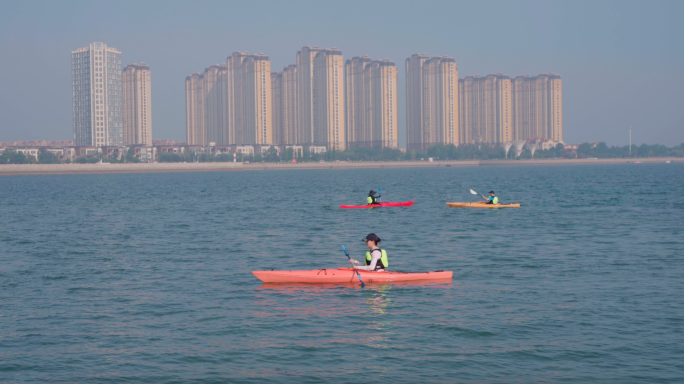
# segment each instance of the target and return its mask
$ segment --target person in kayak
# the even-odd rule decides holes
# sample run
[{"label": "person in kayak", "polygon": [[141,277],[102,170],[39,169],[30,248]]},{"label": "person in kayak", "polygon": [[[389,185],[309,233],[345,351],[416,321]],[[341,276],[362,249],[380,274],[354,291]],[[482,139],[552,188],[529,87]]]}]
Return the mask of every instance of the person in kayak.
[{"label": "person in kayak", "polygon": [[367,200],[367,204],[370,205],[381,205],[379,204],[381,203],[377,202],[377,198],[381,197],[381,195],[375,195],[376,193],[375,191],[371,190],[368,195]]},{"label": "person in kayak", "polygon": [[490,191],[489,193],[490,195],[489,199],[485,199],[487,202],[487,204],[491,204],[495,205],[498,204],[498,197],[495,196],[495,192],[494,191]]},{"label": "person in kayak", "polygon": [[354,265],[357,270],[374,271],[384,271],[388,266],[388,259],[386,251],[378,247],[378,243],[382,240],[374,233],[370,233],[362,240],[371,251],[367,251],[365,257],[365,266],[358,266],[359,262],[353,259],[350,259],[350,263]]}]

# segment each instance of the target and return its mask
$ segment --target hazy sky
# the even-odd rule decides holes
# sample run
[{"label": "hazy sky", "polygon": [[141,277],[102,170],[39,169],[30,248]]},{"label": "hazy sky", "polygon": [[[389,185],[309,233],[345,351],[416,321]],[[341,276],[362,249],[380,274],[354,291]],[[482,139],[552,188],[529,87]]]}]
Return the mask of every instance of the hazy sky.
[{"label": "hazy sky", "polygon": [[147,62],[152,70],[153,137],[185,140],[184,77],[226,59],[234,50],[269,54],[274,72],[295,61],[296,51],[305,45],[340,48],[345,58],[365,54],[374,59],[389,58],[399,67],[400,145],[405,146],[405,101],[404,60],[415,52],[455,57],[460,77],[501,72],[512,76],[556,72],[563,80],[564,142],[605,141],[610,145],[627,145],[629,125],[633,126],[633,142],[673,145],[684,142],[684,27],[684,1],[473,1],[469,2],[383,1],[252,2],[248,1],[63,1],[42,2],[18,1],[4,3],[0,15],[0,141],[45,139],[49,140],[72,139],[70,52],[98,40],[121,51],[124,64]]}]

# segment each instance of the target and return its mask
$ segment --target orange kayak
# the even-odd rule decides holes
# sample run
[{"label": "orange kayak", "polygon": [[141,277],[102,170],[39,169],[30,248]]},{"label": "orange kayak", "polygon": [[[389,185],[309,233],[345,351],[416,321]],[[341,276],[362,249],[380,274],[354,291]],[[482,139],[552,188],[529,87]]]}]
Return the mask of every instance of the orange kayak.
[{"label": "orange kayak", "polygon": [[518,208],[521,206],[519,203],[511,204],[488,204],[485,202],[449,202],[445,203],[450,207],[457,208],[463,208],[467,207],[476,208]]},{"label": "orange kayak", "polygon": [[[336,269],[297,270],[287,271],[253,271],[252,273],[260,280],[267,283],[359,283],[355,270],[352,268],[340,268]],[[411,272],[385,271],[384,272],[364,271],[359,271],[363,282],[367,284],[372,283],[398,282],[415,281],[443,280],[452,279],[453,271]]]}]

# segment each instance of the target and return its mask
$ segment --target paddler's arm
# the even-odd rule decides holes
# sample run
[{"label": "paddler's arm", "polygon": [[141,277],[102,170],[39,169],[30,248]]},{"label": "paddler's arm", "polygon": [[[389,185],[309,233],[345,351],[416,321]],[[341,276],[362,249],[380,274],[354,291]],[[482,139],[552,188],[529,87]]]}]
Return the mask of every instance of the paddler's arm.
[{"label": "paddler's arm", "polygon": [[357,264],[356,269],[359,270],[370,271],[374,271],[378,260],[382,257],[382,255],[380,251],[374,252],[376,251],[372,252],[372,257],[370,265],[366,266],[358,266]]}]

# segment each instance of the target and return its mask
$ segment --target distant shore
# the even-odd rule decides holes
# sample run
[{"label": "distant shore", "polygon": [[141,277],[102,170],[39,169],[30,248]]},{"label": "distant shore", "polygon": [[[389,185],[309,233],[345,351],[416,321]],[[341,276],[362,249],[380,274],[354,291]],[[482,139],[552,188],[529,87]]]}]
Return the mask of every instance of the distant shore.
[{"label": "distant shore", "polygon": [[248,164],[227,162],[223,163],[170,163],[76,164],[8,164],[0,165],[0,176],[23,175],[80,174],[150,173],[195,172],[257,171],[262,170],[331,169],[397,168],[467,167],[476,166],[524,166],[613,164],[646,163],[684,162],[684,158],[647,158],[643,159],[553,159],[519,160],[484,160],[462,161],[441,161],[371,162],[346,162],[342,161],[321,163],[256,163]]}]

